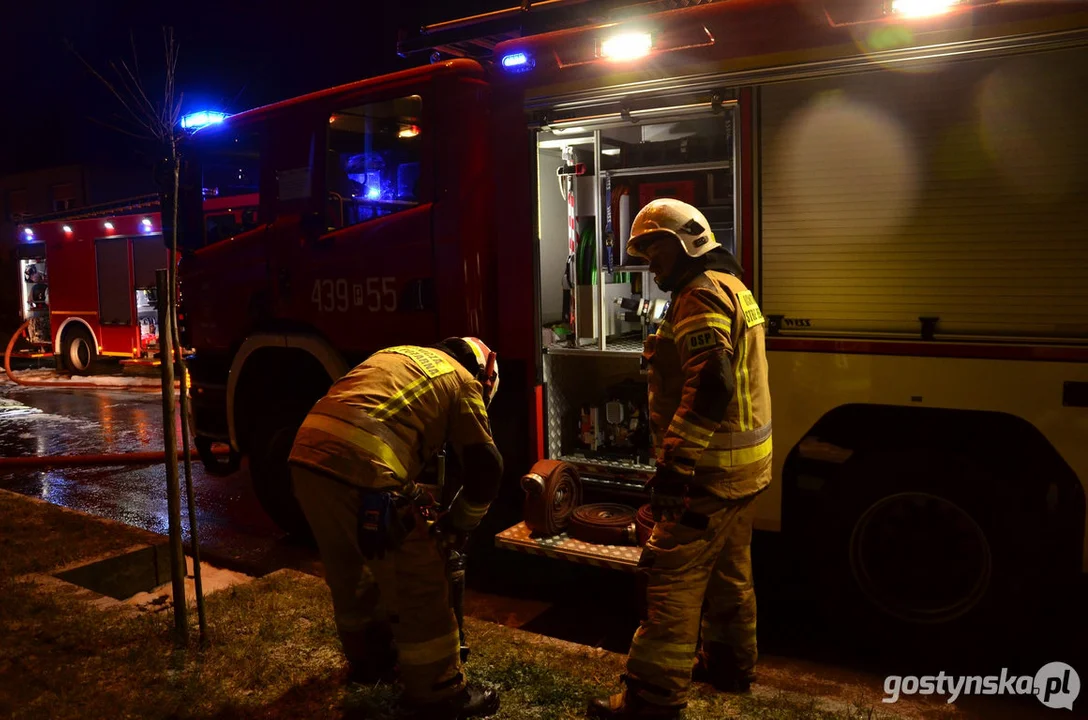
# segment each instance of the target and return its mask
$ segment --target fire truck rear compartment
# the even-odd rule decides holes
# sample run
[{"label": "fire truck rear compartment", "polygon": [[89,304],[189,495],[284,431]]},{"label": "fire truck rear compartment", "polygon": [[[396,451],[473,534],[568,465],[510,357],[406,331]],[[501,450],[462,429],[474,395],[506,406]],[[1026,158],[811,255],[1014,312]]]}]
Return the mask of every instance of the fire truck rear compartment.
[{"label": "fire truck rear compartment", "polygon": [[[544,432],[545,457],[571,464],[578,472],[584,504],[617,503],[636,511],[649,500],[644,485],[655,470],[648,423],[647,380],[641,357],[646,336],[656,331],[670,296],[658,289],[645,265],[626,255],[626,243],[635,214],[642,205],[657,197],[676,197],[693,203],[706,213],[721,244],[734,251],[733,104],[711,110],[711,104],[696,102],[677,109],[663,100],[654,120],[636,124],[620,119],[609,125],[581,126],[575,121],[537,134],[537,188]],[[619,570],[634,570],[642,549],[633,537],[628,544],[610,545],[576,539],[566,532],[544,537],[522,522],[495,535],[496,545],[510,550]]]}]

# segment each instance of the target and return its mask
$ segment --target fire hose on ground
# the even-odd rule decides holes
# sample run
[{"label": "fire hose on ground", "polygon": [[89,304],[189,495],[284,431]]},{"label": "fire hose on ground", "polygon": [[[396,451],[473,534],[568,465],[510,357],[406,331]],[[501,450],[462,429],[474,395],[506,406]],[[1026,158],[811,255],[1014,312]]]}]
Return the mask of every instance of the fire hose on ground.
[{"label": "fire hose on ground", "polygon": [[540,460],[520,481],[525,494],[523,513],[526,526],[536,535],[548,537],[568,532],[571,537],[586,543],[610,545],[644,545],[655,523],[648,503],[637,509],[626,505],[611,503],[582,504],[581,480],[575,467],[568,463],[552,460]]},{"label": "fire hose on ground", "polygon": [[[119,453],[15,457],[0,457],[0,469],[6,470],[31,468],[160,464],[166,462],[166,450]],[[103,389],[110,387],[92,383],[32,381],[21,380],[14,376],[10,365],[12,351],[17,340],[30,324],[27,320],[14,334],[7,345],[4,356],[4,369],[9,379],[18,385],[38,387]],[[161,386],[148,387],[133,386],[120,389],[161,393]],[[200,459],[195,452],[190,452],[190,459]]]},{"label": "fire hose on ground", "polygon": [[[11,355],[16,342],[28,327],[30,321],[26,320],[12,336],[6,348],[4,356],[4,369],[7,376],[12,382],[19,385],[35,387],[71,388],[84,389],[101,389],[111,387],[92,383],[70,382],[58,382],[23,380],[16,377],[11,368]],[[162,392],[161,386],[116,386],[121,389],[140,392]],[[175,383],[175,388],[179,387],[179,383]]]}]

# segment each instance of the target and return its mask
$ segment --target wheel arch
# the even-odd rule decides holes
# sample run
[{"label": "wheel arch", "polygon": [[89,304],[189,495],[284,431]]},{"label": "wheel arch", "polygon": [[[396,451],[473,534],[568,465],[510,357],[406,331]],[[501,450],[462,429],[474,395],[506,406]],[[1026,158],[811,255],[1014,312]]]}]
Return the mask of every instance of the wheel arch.
[{"label": "wheel arch", "polygon": [[54,354],[58,356],[61,352],[60,346],[63,342],[64,334],[68,330],[70,325],[74,324],[82,327],[89,333],[95,345],[96,351],[101,349],[101,345],[100,340],[91,325],[85,319],[75,316],[71,316],[66,319],[58,326],[55,337],[54,344]]},{"label": "wheel arch", "polygon": [[[1006,543],[1018,532],[1033,532],[1046,553],[1042,560],[1053,577],[1075,576],[1083,566],[1086,507],[1084,486],[1074,469],[1037,425],[1014,413],[996,411],[854,403],[837,406],[823,414],[787,452],[782,471],[782,530],[793,542],[809,543],[830,514],[850,514],[850,487],[865,488],[869,485],[850,485],[851,461],[864,464],[875,455],[894,457],[896,453],[958,457],[985,471],[992,483],[966,482],[960,486],[990,508],[1000,508],[1025,522],[1006,525],[998,532]],[[889,483],[879,473],[871,477],[874,491],[890,492]]]},{"label": "wheel arch", "polygon": [[240,392],[244,390],[247,375],[263,364],[270,355],[300,354],[309,358],[317,366],[321,367],[328,376],[330,384],[344,375],[350,369],[345,359],[328,341],[318,335],[302,333],[258,333],[248,337],[236,352],[229,371],[227,383],[227,422],[231,447],[242,452],[242,436],[244,432],[244,421],[239,421],[238,412],[246,403]]}]

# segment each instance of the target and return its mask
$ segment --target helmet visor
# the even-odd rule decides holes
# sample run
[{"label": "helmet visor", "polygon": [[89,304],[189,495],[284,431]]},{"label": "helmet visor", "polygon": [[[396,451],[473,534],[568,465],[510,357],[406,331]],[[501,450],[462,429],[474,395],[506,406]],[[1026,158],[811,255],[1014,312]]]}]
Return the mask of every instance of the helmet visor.
[{"label": "helmet visor", "polygon": [[632,257],[648,260],[650,247],[658,241],[673,235],[667,231],[660,230],[647,232],[629,239],[627,245],[627,254]]}]

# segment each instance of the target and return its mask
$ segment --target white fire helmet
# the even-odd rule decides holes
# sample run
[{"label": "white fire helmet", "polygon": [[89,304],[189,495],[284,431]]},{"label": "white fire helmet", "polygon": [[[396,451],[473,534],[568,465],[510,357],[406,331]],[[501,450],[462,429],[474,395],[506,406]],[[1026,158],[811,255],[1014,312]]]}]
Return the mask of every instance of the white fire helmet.
[{"label": "white fire helmet", "polygon": [[635,217],[626,249],[629,256],[647,258],[646,248],[660,234],[670,235],[678,239],[685,253],[690,257],[700,257],[712,249],[722,247],[717,241],[704,215],[692,205],[673,198],[658,198],[645,205]]},{"label": "white fire helmet", "polygon": [[480,370],[476,377],[483,386],[484,403],[488,408],[498,390],[499,384],[499,370],[497,360],[497,354],[478,338],[472,337],[463,337],[462,339],[471,349],[476,358]]}]

